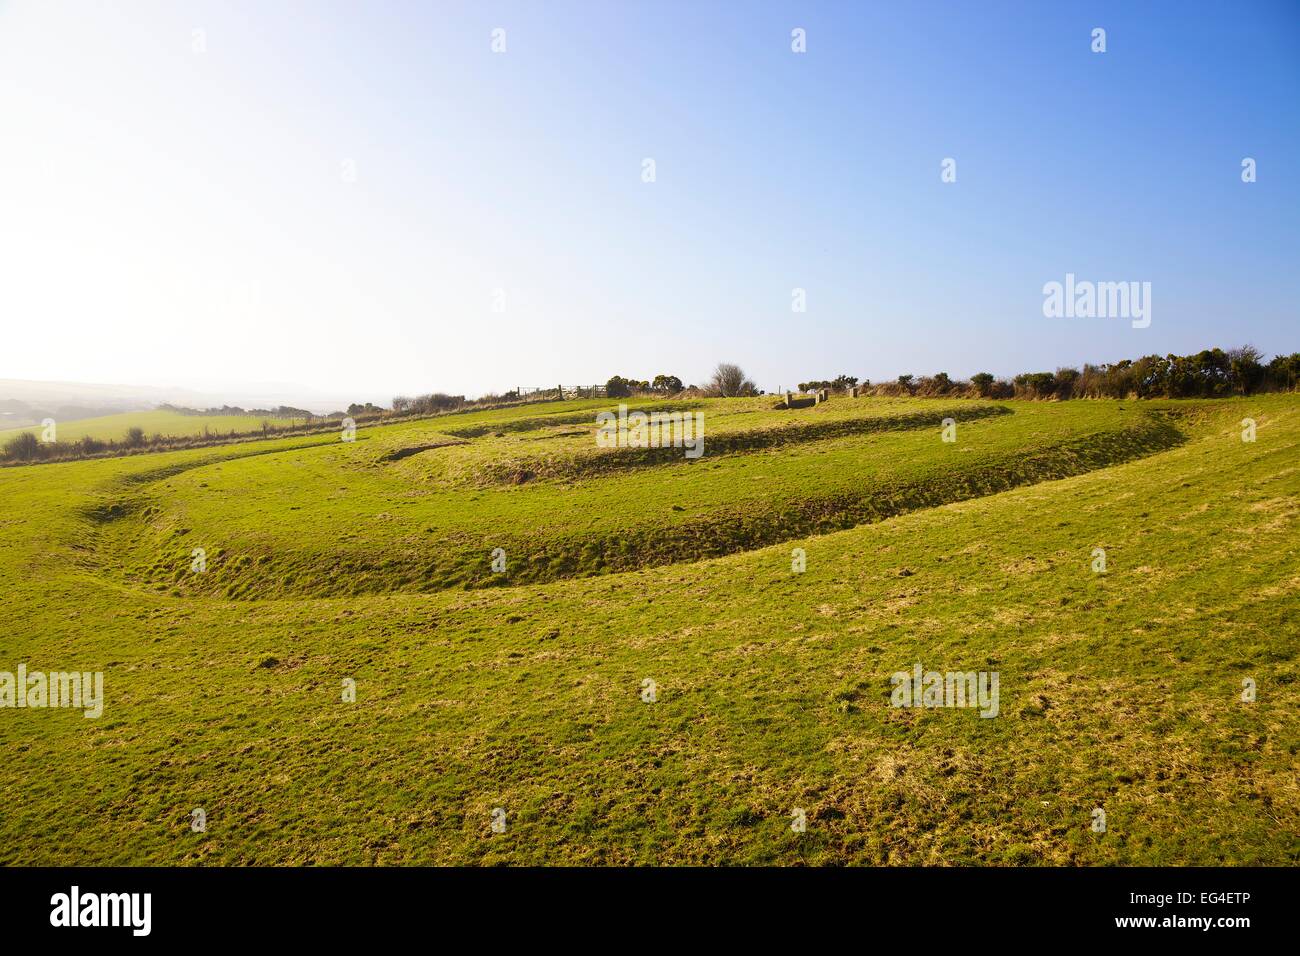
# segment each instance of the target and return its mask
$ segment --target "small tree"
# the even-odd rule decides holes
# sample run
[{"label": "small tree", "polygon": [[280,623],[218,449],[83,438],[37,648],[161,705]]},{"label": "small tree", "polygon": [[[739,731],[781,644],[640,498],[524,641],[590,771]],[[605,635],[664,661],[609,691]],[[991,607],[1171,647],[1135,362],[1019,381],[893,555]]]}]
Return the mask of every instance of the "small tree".
[{"label": "small tree", "polygon": [[1081,374],[1077,369],[1070,367],[1057,368],[1054,379],[1053,390],[1057,398],[1061,400],[1068,400],[1074,396]]},{"label": "small tree", "polygon": [[1018,398],[1023,393],[1024,397],[1035,398],[1044,398],[1054,393],[1055,384],[1055,376],[1047,371],[1037,373],[1023,373],[1015,377],[1014,382]]},{"label": "small tree", "polygon": [[757,394],[757,389],[753,382],[747,378],[740,367],[731,363],[719,363],[714,370],[709,387],[709,392],[722,397],[729,397],[752,396]]},{"label": "small tree", "polygon": [[614,375],[607,380],[606,387],[606,396],[609,398],[619,398],[630,397],[632,394],[632,387],[634,383],[618,375]]},{"label": "small tree", "polygon": [[1265,379],[1265,368],[1261,362],[1262,354],[1250,344],[1227,351],[1227,356],[1233,387],[1239,394],[1250,394],[1256,391]]},{"label": "small tree", "polygon": [[1267,366],[1267,373],[1270,387],[1276,389],[1290,390],[1295,388],[1300,379],[1300,353],[1294,353],[1290,355],[1276,355]]},{"label": "small tree", "polygon": [[40,443],[36,436],[30,432],[22,432],[4,444],[4,449],[6,456],[14,460],[25,461],[33,460],[39,455]]},{"label": "small tree", "polygon": [[970,380],[980,397],[989,397],[995,377],[991,373],[981,372],[972,376]]}]

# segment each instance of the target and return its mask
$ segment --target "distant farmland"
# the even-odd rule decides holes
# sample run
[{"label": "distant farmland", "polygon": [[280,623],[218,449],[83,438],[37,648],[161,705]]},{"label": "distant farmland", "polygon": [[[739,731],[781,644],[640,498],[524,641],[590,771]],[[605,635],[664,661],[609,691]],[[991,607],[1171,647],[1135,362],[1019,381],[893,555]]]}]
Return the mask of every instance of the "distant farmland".
[{"label": "distant farmland", "polygon": [[[280,419],[249,415],[189,415],[167,410],[122,413],[65,422],[56,420],[57,439],[68,443],[86,437],[102,441],[121,440],[132,427],[140,427],[148,438],[156,434],[173,437],[203,436],[205,429],[214,434],[227,434],[233,430],[241,433],[257,431],[265,421],[277,426],[286,426],[302,420]],[[27,427],[0,430],[0,444],[24,431],[40,436],[43,430],[41,424]]]}]

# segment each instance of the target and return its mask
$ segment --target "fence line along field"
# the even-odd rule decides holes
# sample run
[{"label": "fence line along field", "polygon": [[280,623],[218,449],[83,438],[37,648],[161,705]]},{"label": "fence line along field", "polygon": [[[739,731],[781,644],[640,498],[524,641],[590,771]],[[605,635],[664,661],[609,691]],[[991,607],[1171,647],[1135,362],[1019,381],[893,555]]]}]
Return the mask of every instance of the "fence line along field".
[{"label": "fence line along field", "polygon": [[[159,409],[148,411],[128,412],[64,422],[55,420],[58,440],[69,442],[90,438],[101,441],[120,440],[133,428],[140,428],[146,437],[158,434],[169,437],[199,437],[206,434],[225,435],[233,431],[241,434],[257,431],[266,422],[280,427],[300,423],[301,419],[293,420],[254,415],[227,415],[187,414],[176,411]],[[40,437],[45,427],[39,424],[26,427],[0,430],[0,445],[21,433],[26,432]]]},{"label": "fence line along field", "polygon": [[[857,863],[898,864],[1294,864],[1300,855],[1300,685],[1296,685],[1300,583],[1300,396],[1272,394],[1227,400],[1053,401],[844,398],[788,410],[774,397],[627,402],[633,409],[704,416],[704,451],[601,445],[595,416],[617,404],[588,398],[358,428],[352,442],[331,433],[1,470],[0,577],[7,594],[0,667],[104,672],[103,716],[62,709],[0,712],[0,864]],[[891,676],[915,668],[998,674],[998,710],[893,707]]]}]

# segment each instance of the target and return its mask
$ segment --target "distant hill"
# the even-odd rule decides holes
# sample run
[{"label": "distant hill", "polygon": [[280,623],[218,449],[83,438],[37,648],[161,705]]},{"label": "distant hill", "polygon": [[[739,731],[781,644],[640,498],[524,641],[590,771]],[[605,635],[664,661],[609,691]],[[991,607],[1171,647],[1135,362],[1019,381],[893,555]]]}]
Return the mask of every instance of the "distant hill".
[{"label": "distant hill", "polygon": [[[224,435],[233,431],[244,433],[255,431],[267,420],[282,425],[299,420],[272,418],[265,415],[221,415],[187,414],[174,410],[155,409],[76,419],[64,419],[54,414],[57,440],[68,442],[88,437],[103,441],[123,439],[129,428],[140,427],[147,437],[156,434],[167,436],[201,436],[207,433]],[[40,435],[42,428],[39,420],[33,424],[0,430],[0,444],[25,430]]]}]

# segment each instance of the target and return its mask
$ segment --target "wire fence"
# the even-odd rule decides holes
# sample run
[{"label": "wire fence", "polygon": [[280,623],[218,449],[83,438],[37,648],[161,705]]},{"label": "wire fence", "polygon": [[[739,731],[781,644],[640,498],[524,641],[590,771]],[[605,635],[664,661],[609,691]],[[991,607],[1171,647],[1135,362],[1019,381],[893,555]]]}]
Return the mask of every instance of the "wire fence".
[{"label": "wire fence", "polygon": [[516,386],[513,393],[521,399],[540,400],[560,400],[580,398],[606,398],[606,385],[558,385],[549,387],[534,387]]}]

